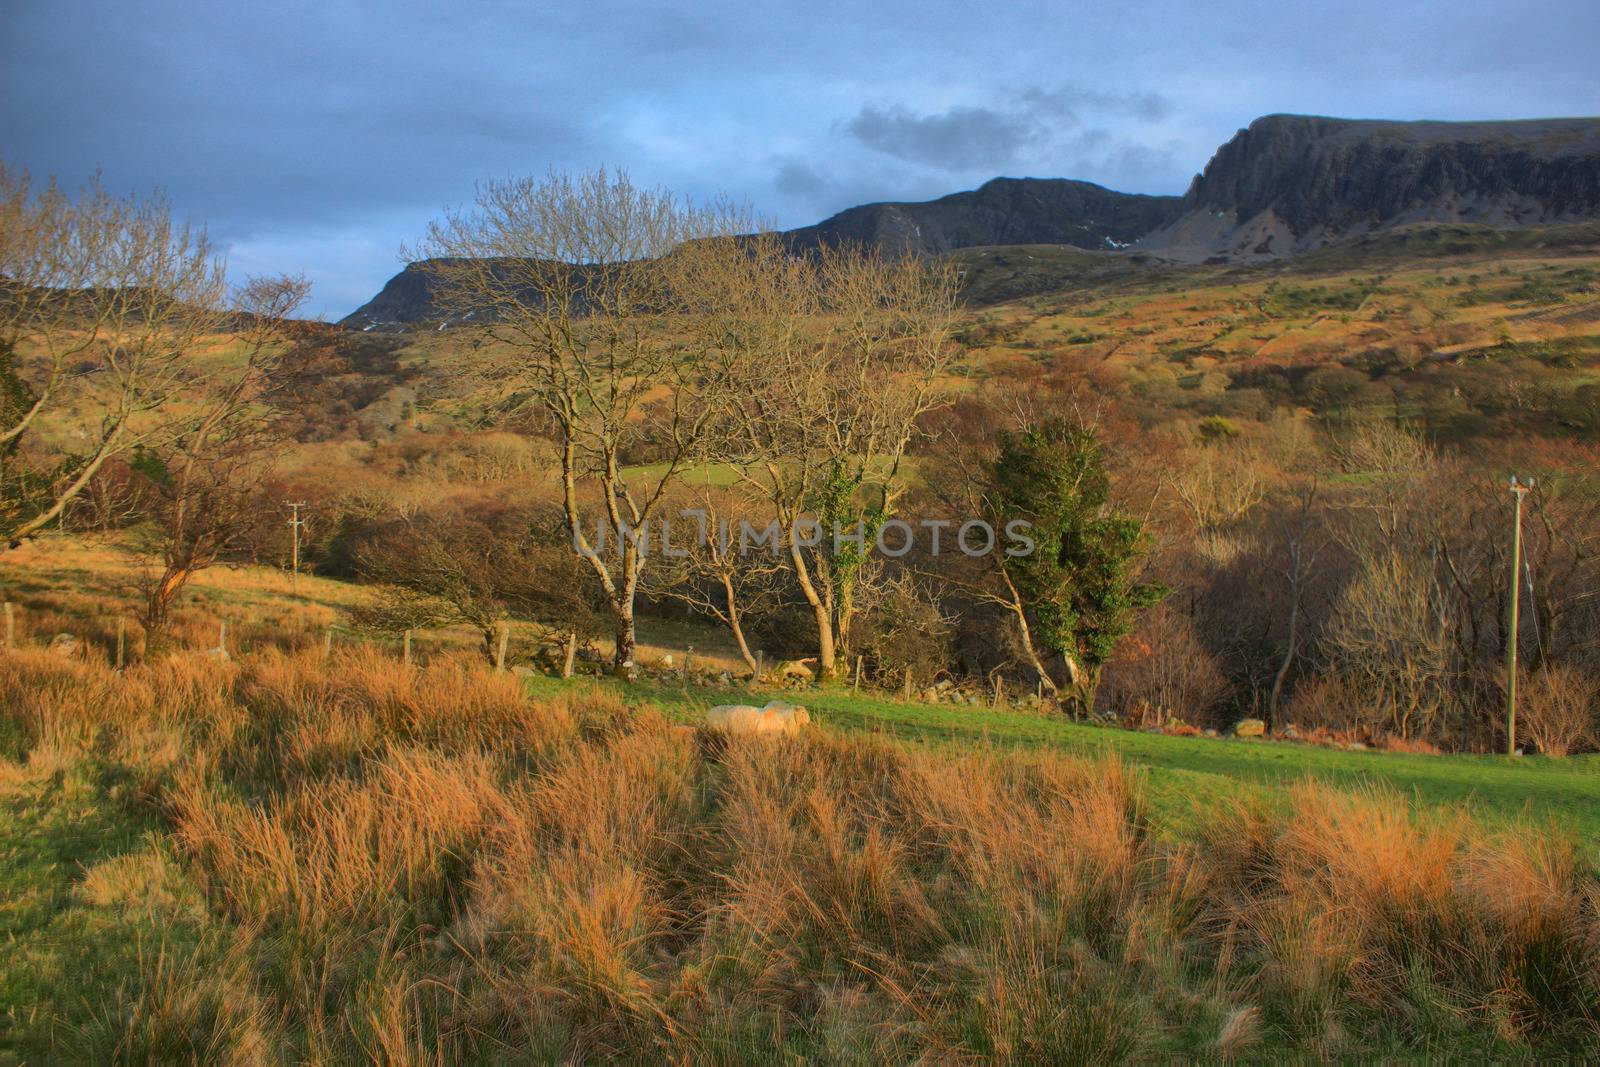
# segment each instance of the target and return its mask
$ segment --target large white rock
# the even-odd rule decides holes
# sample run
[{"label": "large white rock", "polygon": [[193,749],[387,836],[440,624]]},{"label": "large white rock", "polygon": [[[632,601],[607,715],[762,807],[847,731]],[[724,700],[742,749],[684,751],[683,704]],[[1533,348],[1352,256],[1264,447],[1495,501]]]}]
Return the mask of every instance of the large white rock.
[{"label": "large white rock", "polygon": [[711,727],[738,734],[767,735],[797,733],[810,722],[809,714],[806,708],[779,701],[772,701],[760,709],[752,705],[732,704],[715,706],[706,713],[706,723]]},{"label": "large white rock", "polygon": [[812,681],[815,677],[815,672],[811,665],[813,659],[781,661],[777,668],[777,672],[780,678],[789,679],[797,679],[805,681]]},{"label": "large white rock", "polygon": [[82,641],[72,634],[63,632],[55,635],[48,646],[48,653],[64,658],[71,658],[77,656],[82,648]]}]

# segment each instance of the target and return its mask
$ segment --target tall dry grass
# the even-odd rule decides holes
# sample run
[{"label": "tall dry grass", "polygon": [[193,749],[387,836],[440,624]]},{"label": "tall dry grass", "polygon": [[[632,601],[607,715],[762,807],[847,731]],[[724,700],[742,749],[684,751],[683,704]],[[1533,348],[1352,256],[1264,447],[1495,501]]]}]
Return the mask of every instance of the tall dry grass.
[{"label": "tall dry grass", "polygon": [[[0,728],[9,782],[91,768],[124,800],[159,810],[182,877],[204,897],[207,937],[199,949],[149,952],[141,979],[64,1046],[89,1058],[252,1062],[657,1060],[692,1063],[808,1057],[826,1061],[1095,1062],[1194,1054],[1217,1058],[1378,1053],[1600,1054],[1600,884],[1572,844],[1548,829],[1493,835],[1462,819],[1414,816],[1397,797],[1304,785],[1283,809],[1244,805],[1180,841],[1155,830],[1136,774],[1114,761],[992,751],[948,752],[820,731],[792,740],[748,742],[679,727],[597,690],[537,701],[465,655],[413,669],[351,649],[334,654],[270,652],[225,664],[194,656],[112,671],[31,651],[0,657]],[[112,900],[136,891],[104,884],[139,864],[98,865],[93,893]]]}]

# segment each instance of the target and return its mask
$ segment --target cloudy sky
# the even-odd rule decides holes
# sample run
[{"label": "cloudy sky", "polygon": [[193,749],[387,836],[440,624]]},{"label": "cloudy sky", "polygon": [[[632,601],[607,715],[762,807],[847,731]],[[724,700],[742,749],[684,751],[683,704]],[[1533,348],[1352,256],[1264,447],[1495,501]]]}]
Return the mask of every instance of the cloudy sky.
[{"label": "cloudy sky", "polygon": [[227,250],[232,274],[303,271],[313,280],[315,311],[338,318],[369,298],[399,266],[398,249],[443,208],[469,199],[475,179],[609,164],[691,196],[731,194],[784,226],[804,224],[866,200],[932,198],[1003,174],[1078,177],[1128,191],[1180,193],[1217,145],[1256,116],[1274,111],[1393,118],[1484,119],[1600,114],[1600,2],[1585,0],[1327,3],[1137,0],[1128,3],[804,2],[676,3],[287,0],[243,4],[225,0],[0,0],[0,158],[74,183],[98,169],[117,190],[163,188]]}]

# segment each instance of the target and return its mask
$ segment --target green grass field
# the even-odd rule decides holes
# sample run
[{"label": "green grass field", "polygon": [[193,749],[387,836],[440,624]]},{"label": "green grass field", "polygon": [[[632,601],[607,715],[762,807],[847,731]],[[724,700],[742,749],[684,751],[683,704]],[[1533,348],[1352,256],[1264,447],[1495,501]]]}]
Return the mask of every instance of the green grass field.
[{"label": "green grass field", "polygon": [[[1600,855],[1600,754],[1565,759],[1414,755],[1371,750],[1354,751],[1304,744],[1142,733],[1019,711],[906,702],[840,690],[720,690],[647,684],[628,686],[606,681],[627,693],[629,700],[654,702],[678,721],[691,722],[711,704],[783,699],[806,705],[817,721],[837,730],[881,733],[906,742],[936,745],[1049,746],[1084,755],[1114,755],[1144,772],[1158,816],[1175,825],[1197,820],[1243,791],[1272,794],[1309,777],[1346,788],[1380,784],[1412,798],[1416,806],[1466,811],[1493,825],[1523,820],[1552,824],[1582,838]],[[537,692],[554,694],[563,683],[539,678],[531,682]]]},{"label": "green grass field", "polygon": [[[0,659],[0,697],[12,710],[0,747],[0,1062],[412,1062],[429,1050],[515,1048],[542,1062],[567,1061],[591,1039],[610,1051],[715,1050],[733,1062],[779,1054],[856,1062],[938,1044],[995,1055],[1013,1039],[1043,1055],[1114,1039],[1152,1055],[1456,1055],[1473,1047],[1494,1058],[1589,1048],[1583,1022],[1523,1024],[1493,1034],[1473,996],[1522,999],[1499,969],[1522,959],[1483,900],[1514,899],[1581,932],[1600,822],[1600,760],[1411,755],[1132,732],[1018,710],[909,703],[841,688],[760,689],[532,677],[519,684],[459,650],[409,671],[372,646],[342,649],[335,671],[316,653],[244,655],[220,673],[203,657],[114,677],[100,664],[66,666],[37,651]],[[860,959],[907,969],[878,991],[877,1011],[894,1011],[901,982],[925,973],[948,1010],[974,1002],[962,961],[999,950],[991,925],[1028,923],[1076,900],[1110,908],[1070,936],[1046,923],[1052,975],[1087,966],[1111,1015],[1069,1019],[1048,1032],[1030,1029],[1061,988],[1018,986],[1026,1010],[995,1000],[945,1036],[873,1015],[795,1031],[718,1029],[672,991],[703,981],[750,989],[742,952],[799,991],[857,978]],[[1429,978],[1396,980],[1385,964],[1363,979],[1385,999],[1352,1001],[1335,979],[1305,980],[1328,1005],[1306,1015],[1279,962],[1309,952],[1332,968],[1344,951],[1316,919],[1353,891],[1372,893],[1361,921],[1380,924],[1407,908],[1436,908],[1401,930],[1428,930]],[[696,723],[711,703],[803,701],[817,726],[796,744],[725,748],[661,722]],[[1249,978],[1221,979],[1215,927],[1189,913],[1155,957],[1144,956],[1171,900],[1283,919],[1250,945]],[[622,988],[683,1016],[657,1034],[657,1014],[586,998],[598,972],[559,969],[590,957],[629,969]],[[900,891],[943,908],[925,959],[896,944]],[[768,916],[789,886],[821,910],[792,913],[762,941],[718,940],[732,916]],[[1571,1019],[1572,955],[1564,949],[1547,963],[1564,984],[1515,1018]],[[1261,832],[1254,811],[1270,812],[1272,860],[1228,851],[1235,835]],[[524,982],[546,991],[561,1032],[531,1023]],[[635,848],[648,881],[593,882]],[[1036,971],[983,955],[983,981],[1022,982]],[[506,913],[493,881],[555,912]],[[665,910],[618,892],[632,884],[680,893]],[[476,957],[456,943],[490,921],[499,932]],[[729,1001],[728,1020],[775,1019],[780,1007],[746,1010]],[[1281,888],[1228,880],[1248,870],[1284,878]],[[617,926],[593,926],[590,907],[618,908]],[[1204,853],[1210,875],[1185,883],[1186,863]],[[1112,871],[1127,873],[1126,895],[1102,895]],[[998,880],[999,910],[968,872]],[[473,1004],[481,1021],[461,1029],[460,1004]],[[571,851],[581,831],[599,852]],[[1392,944],[1380,929],[1361,952]],[[1341,790],[1294,789],[1310,779]]]}]

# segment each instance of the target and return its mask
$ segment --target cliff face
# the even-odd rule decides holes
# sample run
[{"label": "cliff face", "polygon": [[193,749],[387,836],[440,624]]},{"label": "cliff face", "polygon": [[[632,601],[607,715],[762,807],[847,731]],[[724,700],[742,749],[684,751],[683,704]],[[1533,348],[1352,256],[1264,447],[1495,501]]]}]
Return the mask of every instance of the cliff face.
[{"label": "cliff face", "polygon": [[[1342,239],[1421,222],[1474,223],[1503,229],[1600,219],[1600,118],[1465,123],[1375,121],[1272,114],[1258,119],[1220,148],[1183,197],[1126,194],[1072,179],[997,178],[976,189],[925,202],[865,204],[785,235],[798,250],[851,240],[903,253],[939,254],[980,246],[1061,245],[1102,252],[1130,247],[1176,262],[1272,260],[1315,249]],[[427,263],[411,264],[344,323],[356,329],[387,329],[441,318]]]},{"label": "cliff face", "polygon": [[1258,119],[1221,147],[1184,197],[1182,216],[1141,240],[1138,247],[1180,259],[1224,258],[1238,260],[1283,257],[1349,236],[1416,222],[1473,222],[1504,228],[1576,221],[1600,215],[1600,119],[1566,119],[1469,123],[1370,121],[1275,115]]},{"label": "cliff face", "polygon": [[437,318],[439,313],[434,300],[438,285],[437,279],[429,268],[429,261],[408,263],[401,272],[390,279],[372,299],[341,321],[341,325],[353,329],[371,330],[398,329],[410,323]]},{"label": "cliff face", "polygon": [[815,225],[787,232],[797,248],[851,241],[878,245],[895,252],[942,253],[961,248],[992,245],[1061,244],[1094,250],[1117,249],[1176,219],[1183,207],[1180,197],[1125,194],[1086,182],[1063,179],[997,178],[976,189],[921,203],[876,203],[851,208]]}]

